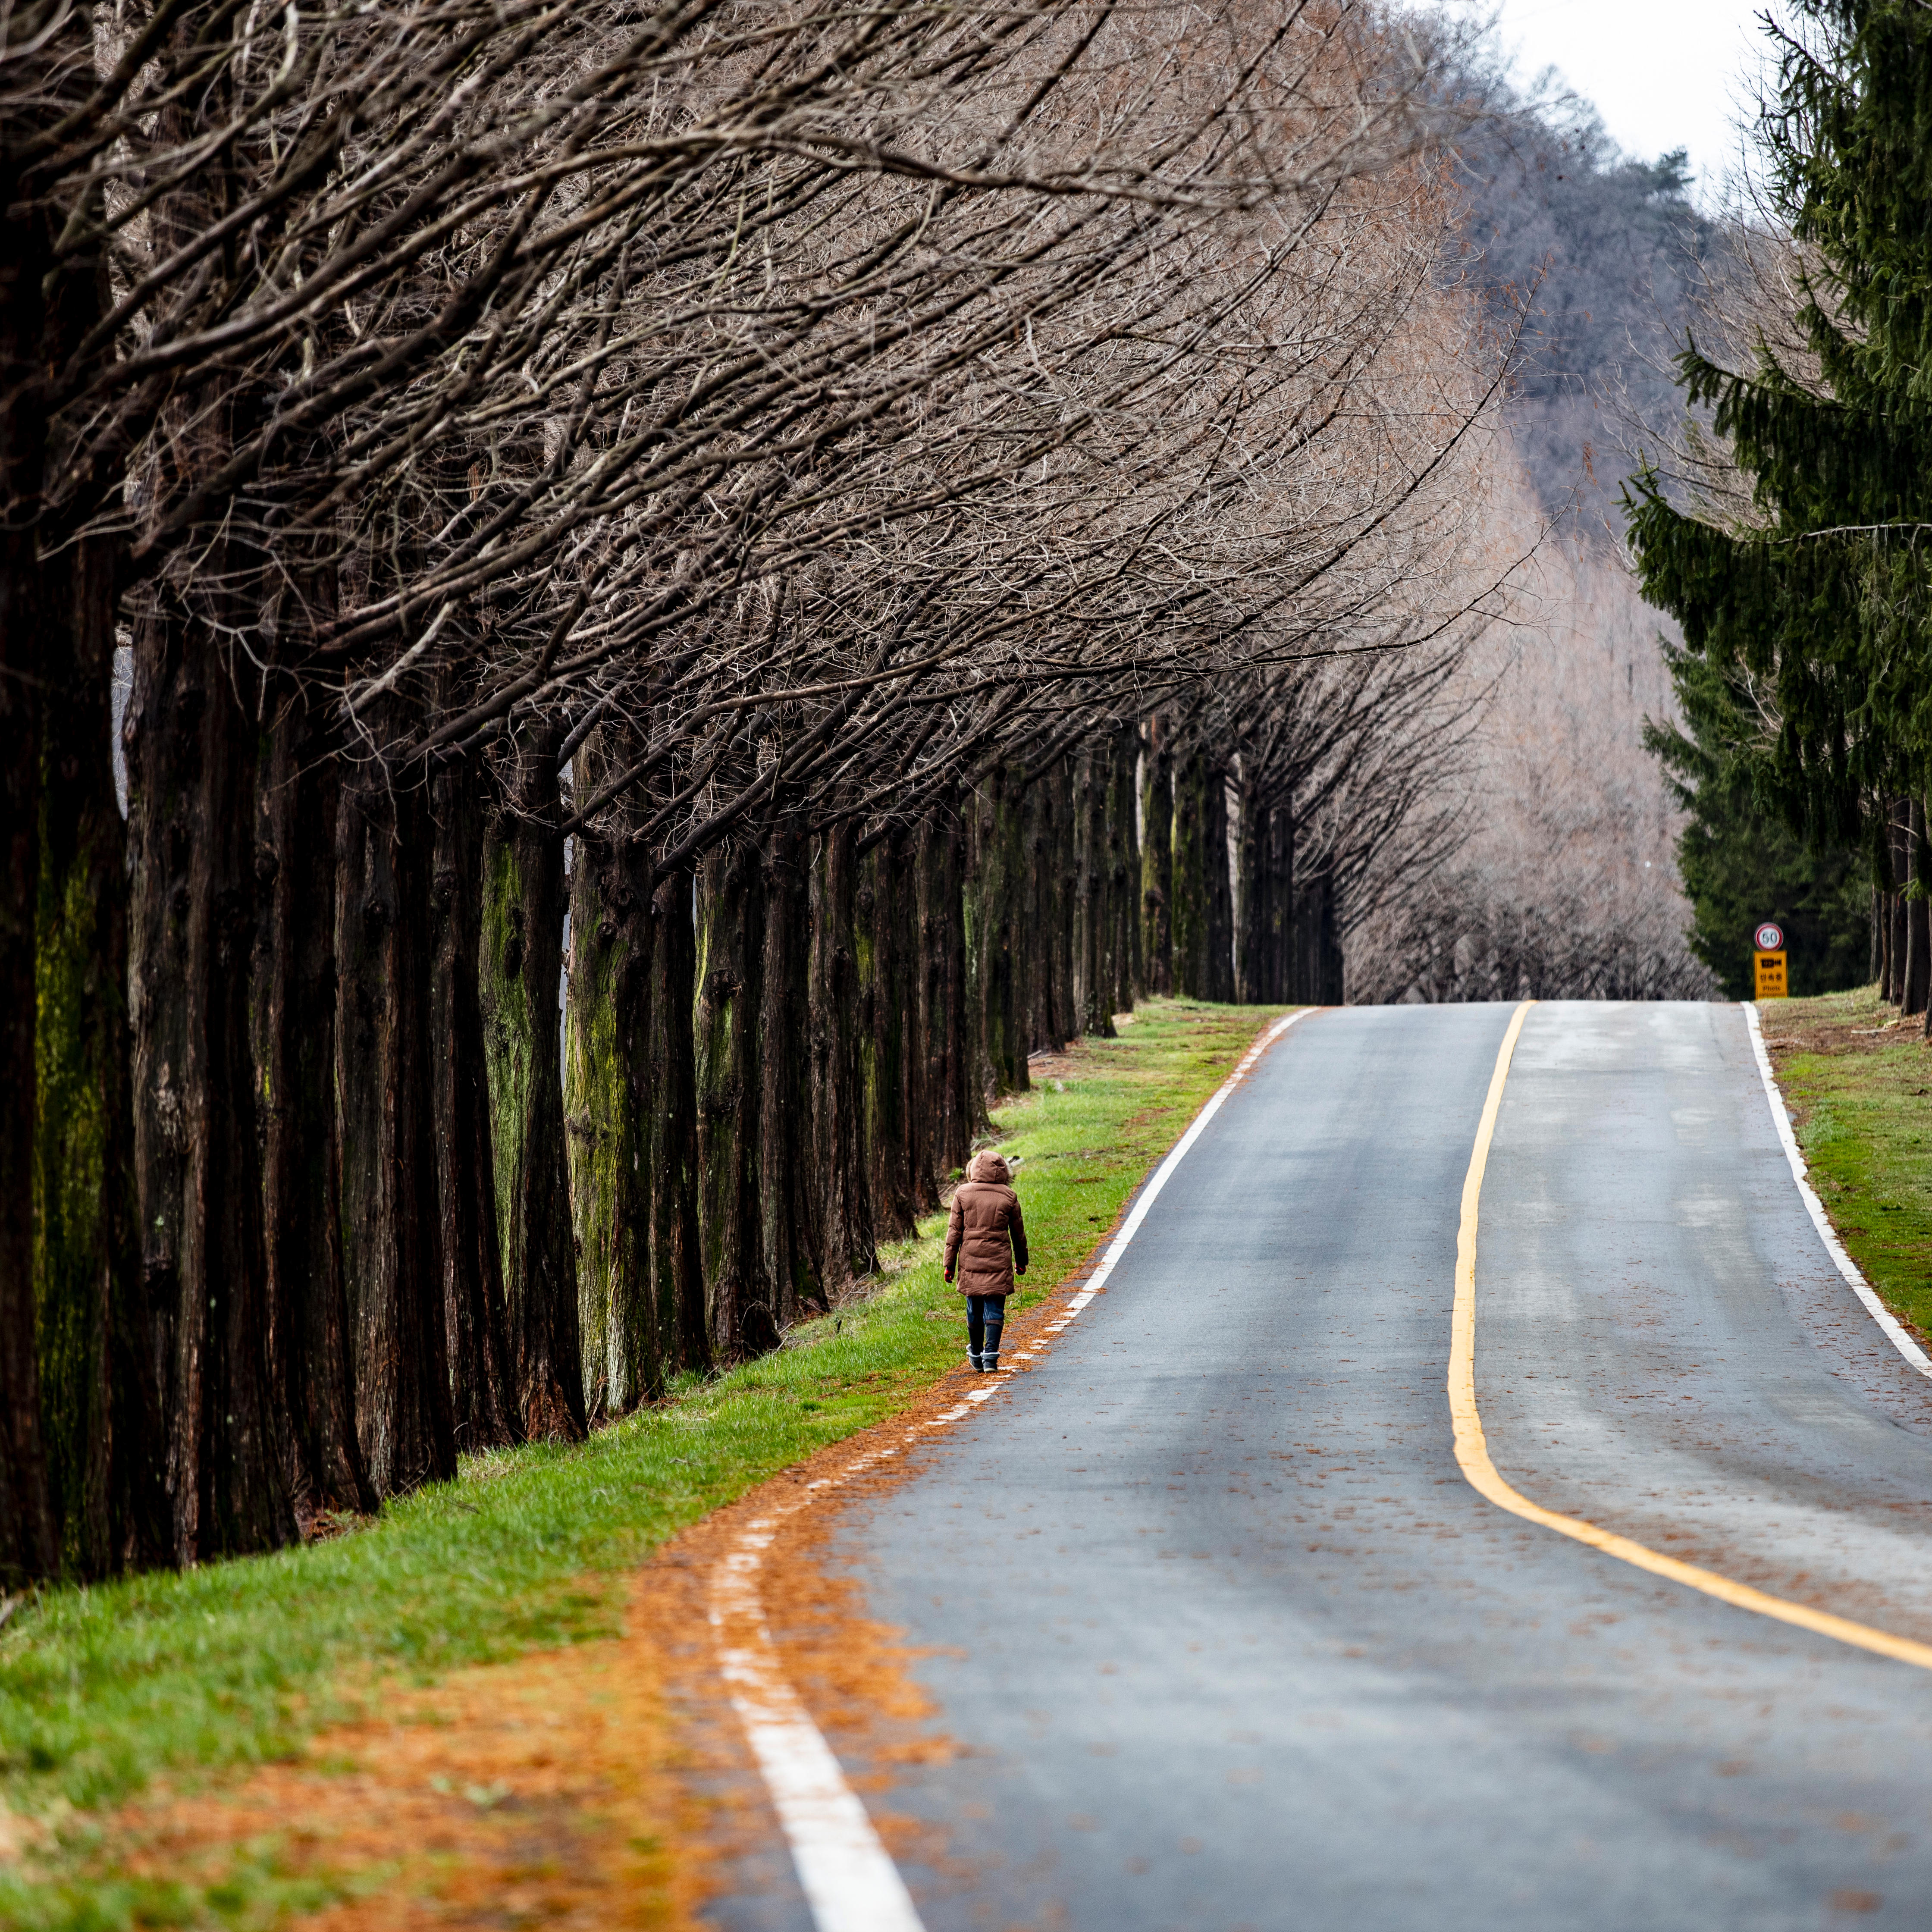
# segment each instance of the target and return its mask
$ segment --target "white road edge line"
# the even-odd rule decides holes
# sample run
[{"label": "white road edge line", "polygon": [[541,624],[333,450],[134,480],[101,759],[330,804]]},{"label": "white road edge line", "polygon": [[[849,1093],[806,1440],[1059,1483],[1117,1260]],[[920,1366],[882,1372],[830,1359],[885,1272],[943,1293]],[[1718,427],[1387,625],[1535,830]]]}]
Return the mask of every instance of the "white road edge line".
[{"label": "white road edge line", "polygon": [[1810,1217],[1840,1273],[1906,1361],[1921,1374],[1932,1378],[1932,1360],[1882,1303],[1844,1247],[1829,1222],[1820,1198],[1809,1181],[1808,1166],[1796,1141],[1789,1113],[1777,1085],[1763,1038],[1755,1002],[1743,1004],[1749,1034],[1772,1117],[1795,1180]]},{"label": "white road edge line", "polygon": [[[781,1520],[894,1451],[888,1448],[862,1454],[835,1476],[814,1482],[799,1501],[749,1523],[712,1570],[709,1612],[720,1670],[784,1830],[817,1932],[926,1932],[908,1890],[814,1720],[787,1679],[765,1621],[758,1580]],[[1062,1329],[1101,1289],[1168,1178],[1238,1084],[1282,1034],[1318,1008],[1305,1007],[1276,1022],[1250,1048],[1145,1184],[1130,1214],[1091,1276],[1050,1330]],[[988,1387],[927,1426],[952,1422],[995,1392]]]}]

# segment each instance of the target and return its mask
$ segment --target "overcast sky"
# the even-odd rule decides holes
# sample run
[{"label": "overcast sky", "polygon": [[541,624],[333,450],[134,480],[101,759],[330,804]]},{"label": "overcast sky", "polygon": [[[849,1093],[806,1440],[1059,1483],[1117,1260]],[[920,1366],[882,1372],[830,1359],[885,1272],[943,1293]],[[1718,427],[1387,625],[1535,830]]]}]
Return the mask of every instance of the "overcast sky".
[{"label": "overcast sky", "polygon": [[1612,139],[1628,153],[1648,160],[1680,146],[1688,149],[1700,201],[1714,196],[1723,176],[1735,167],[1738,142],[1733,127],[1760,65],[1763,43],[1755,22],[1766,0],[1503,0],[1496,10],[1501,45],[1516,56],[1516,79],[1526,84],[1546,65],[1558,68],[1570,89],[1592,101]]}]

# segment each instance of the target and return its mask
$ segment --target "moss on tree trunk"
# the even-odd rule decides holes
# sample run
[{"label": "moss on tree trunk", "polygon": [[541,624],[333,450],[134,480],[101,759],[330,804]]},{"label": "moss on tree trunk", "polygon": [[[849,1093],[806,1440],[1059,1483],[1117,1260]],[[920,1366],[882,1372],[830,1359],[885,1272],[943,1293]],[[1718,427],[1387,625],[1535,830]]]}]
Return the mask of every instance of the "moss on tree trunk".
[{"label": "moss on tree trunk", "polygon": [[[564,1083],[572,1205],[578,1253],[579,1315],[586,1404],[590,1415],[624,1414],[662,1389],[656,1304],[651,1292],[651,1192],[656,1157],[652,1141],[650,1058],[652,925],[649,902],[638,892],[633,848],[580,836],[572,874]],[[601,733],[593,733],[576,755],[578,788],[595,788],[608,772]]]},{"label": "moss on tree trunk", "polygon": [[586,1432],[574,1240],[571,1222],[562,1088],[560,993],[564,910],[563,856],[555,729],[551,728],[519,742],[508,794],[485,831],[481,992],[489,1084],[496,1191],[508,1330],[516,1368],[519,1420],[527,1440],[580,1440]]},{"label": "moss on tree trunk", "polygon": [[34,1336],[49,1498],[64,1573],[86,1579],[165,1560],[172,1546],[158,1396],[140,1300],[128,1065],[125,840],[112,775],[112,556],[89,542],[47,565],[48,639],[58,648],[45,683],[38,921]]}]

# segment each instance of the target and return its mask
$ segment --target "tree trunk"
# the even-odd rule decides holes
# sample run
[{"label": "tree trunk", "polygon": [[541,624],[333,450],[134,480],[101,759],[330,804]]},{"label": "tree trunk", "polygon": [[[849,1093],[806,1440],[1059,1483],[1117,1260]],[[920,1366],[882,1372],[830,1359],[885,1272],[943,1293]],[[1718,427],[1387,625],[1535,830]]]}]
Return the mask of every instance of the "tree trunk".
[{"label": "tree trunk", "polygon": [[[572,1208],[577,1247],[580,1336],[586,1413],[592,1418],[626,1414],[658,1385],[654,1310],[650,1289],[650,1094],[648,1085],[650,920],[636,918],[635,896],[622,876],[622,856],[604,842],[579,834],[572,875],[564,1084]],[[608,773],[596,732],[577,754],[578,789],[594,788]]]},{"label": "tree trunk", "polygon": [[1198,750],[1186,754],[1174,772],[1171,875],[1173,962],[1175,991],[1184,997],[1196,999],[1210,998],[1210,882],[1208,857],[1211,838],[1208,796],[1213,774],[1205,756]]},{"label": "tree trunk", "polygon": [[1270,812],[1267,850],[1270,884],[1264,942],[1268,1003],[1285,1004],[1294,999],[1293,914],[1295,889],[1295,825],[1292,806],[1284,802]]},{"label": "tree trunk", "polygon": [[[24,189],[14,166],[0,164],[0,496],[9,512],[0,523],[0,823],[6,866],[0,884],[0,1588],[10,1591],[54,1571],[65,1541],[50,1490],[35,1340],[45,1276],[38,1284],[36,1210],[50,1132],[86,1132],[92,1106],[76,1095],[72,1124],[36,1122],[40,1072],[37,1044],[41,944],[44,737],[73,671],[59,641],[67,599],[54,586],[66,572],[40,561],[40,513],[48,432],[44,376],[62,364],[64,291],[54,248],[61,212],[50,196]],[[70,76],[66,91],[92,84],[91,21],[75,9],[44,44],[34,46],[31,28],[8,50],[10,143],[46,128],[63,112],[60,76]],[[70,1229],[61,1228],[56,1242],[57,1294],[88,1294]],[[93,1398],[78,1384],[50,1392],[58,1414]],[[62,1506],[88,1507],[64,1477]],[[64,1041],[53,1050],[56,1064],[64,1066],[78,1042]],[[56,879],[48,889],[64,904],[69,882]],[[71,1462],[68,1445],[53,1445],[56,1462]]]},{"label": "tree trunk", "polygon": [[1889,982],[1886,996],[1890,1003],[1898,1005],[1904,998],[1908,950],[1906,902],[1903,888],[1910,878],[1902,802],[1894,800],[1888,808],[1888,847],[1893,880],[1900,890],[1895,890],[1891,899]]},{"label": "tree trunk", "polygon": [[780,1327],[795,1319],[803,1305],[830,1306],[824,1284],[818,1162],[814,1142],[811,1048],[810,885],[806,839],[796,826],[782,820],[769,832],[761,857],[764,928],[760,974],[758,1193],[764,1277],[772,1290],[774,1317]]},{"label": "tree trunk", "polygon": [[1293,943],[1294,836],[1292,816],[1286,806],[1259,803],[1246,794],[1242,799],[1238,845],[1238,998],[1246,1004],[1278,1004],[1296,999]]},{"label": "tree trunk", "polygon": [[758,1057],[764,911],[757,855],[748,845],[712,850],[703,862],[698,894],[698,994],[695,1025],[696,1088],[698,1110],[699,1215],[710,1345],[727,1361],[744,1352],[748,1321],[755,1334],[761,1324],[754,1308],[770,1312],[770,1296],[764,1273],[759,1178],[759,1103],[763,1090]]},{"label": "tree trunk", "polygon": [[1108,761],[1105,748],[1089,748],[1076,760],[1074,778],[1078,892],[1076,926],[1076,988],[1080,1031],[1089,1035],[1113,1038],[1114,973],[1108,942],[1111,937],[1108,898],[1110,862],[1108,844]]},{"label": "tree trunk", "polygon": [[341,1209],[344,1276],[355,1342],[354,1380],[357,1432],[370,1484],[384,1498],[454,1476],[456,1460],[449,1378],[431,1046],[430,831],[425,786],[409,785],[373,760],[351,769],[338,803],[336,930],[339,1042],[336,1080],[341,1118]]},{"label": "tree trunk", "polygon": [[1928,981],[1932,981],[1932,957],[1928,957],[1928,902],[1924,896],[1925,874],[1920,862],[1926,841],[1923,803],[1916,797],[1908,803],[1906,836],[1908,886],[1918,888],[1908,892],[1904,988],[1900,1012],[1907,1017],[1927,1011]]},{"label": "tree trunk", "polygon": [[1028,1052],[1057,1051],[1067,1036],[1056,1033],[1054,974],[1058,901],[1064,884],[1057,874],[1057,798],[1050,770],[1027,788],[1022,811],[1022,837],[1027,863],[1021,886],[1025,908],[1022,925],[1027,944],[1024,946],[1024,1039]]},{"label": "tree trunk", "polygon": [[1048,775],[1052,892],[1047,944],[1050,950],[1052,1021],[1047,1043],[1056,1052],[1080,1034],[1079,1009],[1076,992],[1076,927],[1078,884],[1076,850],[1076,817],[1073,803],[1073,760],[1063,757],[1054,762]]},{"label": "tree trunk", "polygon": [[850,824],[842,824],[823,834],[812,874],[812,944],[810,999],[813,1108],[823,1211],[824,1252],[827,1286],[877,1272],[874,1226],[867,1173],[857,950],[856,838]]},{"label": "tree trunk", "polygon": [[252,851],[258,745],[256,728],[236,702],[228,668],[209,626],[178,605],[152,612],[137,631],[134,687],[129,712],[131,839],[134,848],[131,987],[135,1041],[136,1161],[146,1281],[160,1333],[175,1555],[182,1564],[278,1546],[298,1534],[269,1401],[261,1161],[250,1028],[250,958],[257,896]]},{"label": "tree trunk", "polygon": [[482,784],[476,764],[467,760],[442,766],[431,782],[431,807],[435,821],[432,904],[434,938],[430,1000],[433,1098],[446,1342],[455,1448],[462,1454],[520,1440],[517,1378],[506,1315],[485,1041],[479,986],[483,892]]},{"label": "tree trunk", "polygon": [[101,545],[88,542],[45,566],[49,606],[45,636],[54,649],[44,685],[38,892],[38,1166],[33,1198],[37,1224],[34,1338],[48,1493],[64,1572],[83,1579],[165,1560],[172,1549],[160,1413],[140,1288],[128,1064],[126,840],[114,789],[112,758],[112,560]]},{"label": "tree trunk", "polygon": [[[91,538],[52,549],[40,533],[42,698],[38,898],[22,908],[38,924],[36,1263],[34,1329],[48,1498],[66,1574],[86,1579],[166,1559],[173,1543],[166,1495],[166,1444],[140,1290],[128,1054],[127,849],[112,776],[112,689],[118,542]],[[104,266],[96,258],[47,265],[46,362],[54,368],[100,318],[107,290]],[[31,515],[30,502],[8,494],[10,520]],[[83,60],[68,68],[69,98],[86,68]]]},{"label": "tree trunk", "polygon": [[1136,816],[1136,770],[1139,736],[1134,724],[1116,724],[1112,737],[1107,812],[1108,860],[1109,947],[1114,965],[1113,1007],[1116,1012],[1132,1012],[1137,995],[1144,989],[1139,908],[1140,860]]},{"label": "tree trunk", "polygon": [[903,835],[895,828],[874,848],[864,862],[858,899],[857,944],[860,991],[861,1038],[866,1109],[864,1138],[868,1165],[868,1188],[877,1232],[882,1238],[902,1239],[914,1232],[914,1190],[908,1124],[909,992],[905,968],[903,905],[913,893]]},{"label": "tree trunk", "polygon": [[[656,1323],[664,1373],[704,1370],[711,1361],[700,1220],[700,1120],[693,1030],[697,980],[693,876],[676,869],[656,882],[652,891],[650,1072],[652,1195],[652,1271]],[[638,854],[638,881],[649,876],[643,854]]]},{"label": "tree trunk", "polygon": [[1234,924],[1226,776],[1223,769],[1216,764],[1209,768],[1205,791],[1202,858],[1207,870],[1204,895],[1208,916],[1207,998],[1230,1003],[1235,997],[1234,968]]},{"label": "tree trunk", "polygon": [[806,841],[797,826],[779,822],[768,830],[759,855],[760,901],[764,908],[756,1075],[758,1084],[758,1208],[760,1266],[776,1329],[782,1330],[807,1303],[826,1305],[819,1258],[818,1173],[814,1151],[810,1054],[810,888]]},{"label": "tree trunk", "polygon": [[1262,1004],[1264,999],[1264,954],[1269,884],[1265,848],[1268,815],[1244,784],[1239,795],[1235,884],[1235,998],[1244,1004]]},{"label": "tree trunk", "polygon": [[266,1100],[263,1190],[272,1377],[284,1469],[298,1517],[306,1531],[322,1512],[369,1513],[377,1506],[358,1438],[352,1337],[344,1264],[336,1064],[338,977],[334,927],[340,768],[332,737],[310,703],[294,691],[283,693],[271,728],[262,818],[274,868],[258,1004],[261,1083]]},{"label": "tree trunk", "polygon": [[948,799],[922,824],[918,862],[920,955],[918,1038],[926,1059],[924,1084],[927,1101],[922,1157],[936,1203],[938,1190],[963,1169],[976,1125],[976,1090],[967,989],[964,836],[956,799]]},{"label": "tree trunk", "polygon": [[1333,898],[1328,876],[1320,874],[1303,884],[1295,898],[1296,988],[1292,996],[1298,1004],[1331,1005],[1341,1004],[1343,996],[1343,961],[1335,934]]},{"label": "tree trunk", "polygon": [[518,1408],[526,1440],[580,1440],[586,1432],[573,1229],[571,1226],[562,1087],[560,1009],[565,891],[556,733],[550,727],[519,742],[510,794],[486,830],[481,999],[488,1071],[496,1199],[509,1344],[517,1366]]},{"label": "tree trunk", "polygon": [[1154,996],[1169,998],[1175,989],[1174,936],[1172,916],[1174,803],[1171,762],[1166,742],[1165,721],[1157,716],[1149,720],[1148,745],[1142,769],[1142,813],[1143,828],[1141,886],[1142,945],[1147,991]]},{"label": "tree trunk", "polygon": [[968,896],[968,973],[976,1025],[977,1083],[984,1095],[1026,1090],[1028,1082],[1021,988],[1017,980],[1014,928],[1023,902],[1020,891],[1023,856],[1016,771],[1001,766],[988,776],[972,806],[971,882]]},{"label": "tree trunk", "polygon": [[926,976],[922,933],[924,829],[900,827],[892,842],[896,883],[893,912],[898,973],[896,994],[902,1073],[902,1111],[901,1158],[912,1227],[939,1204],[936,1180],[928,1155],[934,1096],[928,1085],[932,1060],[922,1030]]}]

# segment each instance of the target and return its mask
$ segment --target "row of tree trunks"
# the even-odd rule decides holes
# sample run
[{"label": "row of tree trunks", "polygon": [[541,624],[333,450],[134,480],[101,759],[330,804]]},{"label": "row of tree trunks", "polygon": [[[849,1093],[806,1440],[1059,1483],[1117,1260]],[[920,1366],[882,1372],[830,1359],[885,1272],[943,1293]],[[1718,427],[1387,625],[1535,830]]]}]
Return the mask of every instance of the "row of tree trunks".
[{"label": "row of tree trunks", "polygon": [[268,1370],[268,1314],[250,1003],[257,886],[254,844],[260,742],[210,623],[163,592],[137,629],[129,716],[130,821],[134,844],[132,971],[136,1162],[144,1280],[153,1325],[158,1384],[166,1414],[166,1474],[175,1558],[184,1563],[284,1544],[297,1534],[294,1504],[277,1438]]},{"label": "row of tree trunks", "polygon": [[1238,842],[1236,981],[1239,999],[1247,1004],[1282,1004],[1292,999],[1295,978],[1293,913],[1294,896],[1293,824],[1286,808],[1268,804],[1244,792],[1241,798]]},{"label": "row of tree trunks", "polygon": [[[31,740],[60,783],[31,789],[39,836],[11,862],[33,881],[38,1029],[29,1171],[45,1238],[28,1263],[39,1342],[8,1368],[10,1563],[21,1576],[273,1547],[314,1521],[453,1474],[459,1449],[562,1437],[658,1396],[677,1372],[770,1346],[799,1312],[876,1268],[878,1240],[906,1233],[964,1165],[991,1093],[1024,1087],[1028,1054],[1110,1028],[1168,958],[1183,989],[1225,998],[1234,967],[1223,772],[1198,754],[1170,777],[1165,748],[1120,726],[1034,772],[1004,764],[968,801],[944,797],[915,826],[805,827],[788,809],[688,872],[664,872],[639,842],[585,838],[566,880],[558,731],[514,740],[502,791],[474,762],[398,772],[344,744],[334,719],[272,670],[238,683],[225,630],[160,587],[139,616],[128,733],[131,816],[124,835],[104,756],[112,636],[106,602],[42,627],[77,667],[37,694]],[[636,748],[592,735],[577,753],[584,790]],[[389,692],[380,736],[406,736],[403,696]],[[1300,904],[1288,849],[1278,891]]]},{"label": "row of tree trunks", "polygon": [[1174,990],[1184,997],[1220,1002],[1234,999],[1233,896],[1228,860],[1227,775],[1223,767],[1201,747],[1188,752],[1174,769],[1171,891]]},{"label": "row of tree trunks", "polygon": [[1018,764],[1001,763],[986,776],[968,806],[967,980],[974,994],[980,1100],[1027,1088],[1028,1055],[1058,1049],[1079,1033],[1112,1036],[1116,1014],[1129,1011],[1144,982],[1142,922],[1144,878],[1138,829],[1139,729],[1132,724],[1110,729],[1087,750],[1052,759],[1030,777]]},{"label": "row of tree trunks", "polygon": [[[584,1430],[560,1082],[554,1042],[562,898],[554,755],[546,807],[537,747],[535,808],[502,813],[487,855],[478,772],[457,764],[426,778],[345,753],[330,724],[288,686],[251,671],[249,704],[203,615],[169,598],[164,586],[138,622],[129,718],[133,1136],[140,1255],[120,1305],[146,1312],[144,1370],[110,1378],[140,1417],[164,1414],[169,1553],[183,1563],[286,1541],[324,1512],[368,1510],[383,1498],[454,1474],[458,1449]],[[508,1324],[502,1256],[506,1234],[517,1242],[519,1327]],[[495,950],[483,945],[485,858],[496,864]],[[517,1079],[492,1082],[490,1046]],[[121,1562],[138,1559],[134,1530],[122,1529]]]}]

